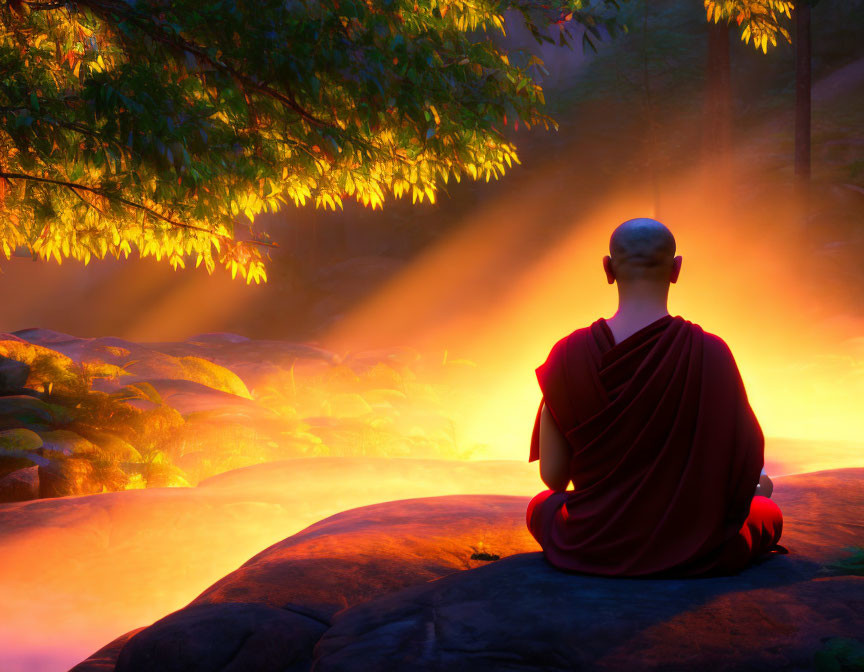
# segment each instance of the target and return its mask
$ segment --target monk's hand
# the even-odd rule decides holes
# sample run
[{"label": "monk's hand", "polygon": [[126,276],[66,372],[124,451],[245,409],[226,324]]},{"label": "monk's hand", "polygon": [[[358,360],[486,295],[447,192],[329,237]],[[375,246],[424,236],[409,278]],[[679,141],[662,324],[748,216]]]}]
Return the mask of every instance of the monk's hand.
[{"label": "monk's hand", "polygon": [[754,496],[762,496],[770,498],[773,491],[773,483],[766,473],[762,473],[758,484],[755,491]]}]

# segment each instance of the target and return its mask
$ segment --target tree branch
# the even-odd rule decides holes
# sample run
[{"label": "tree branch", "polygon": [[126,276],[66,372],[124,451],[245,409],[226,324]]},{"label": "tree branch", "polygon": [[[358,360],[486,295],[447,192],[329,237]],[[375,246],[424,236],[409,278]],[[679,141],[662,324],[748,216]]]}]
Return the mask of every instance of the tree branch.
[{"label": "tree branch", "polygon": [[[233,240],[230,236],[216,233],[206,228],[177,221],[158,212],[147,206],[107,192],[103,189],[66,181],[17,173],[0,172],[0,178],[10,180],[19,179],[65,187],[80,197],[74,190],[80,190],[96,194],[105,198],[112,199],[129,207],[142,211],[148,216],[165,222],[173,226],[202,232],[228,240]],[[248,243],[260,246],[277,247],[275,243],[269,243],[262,241],[250,240],[248,241],[236,241],[240,243]]]}]

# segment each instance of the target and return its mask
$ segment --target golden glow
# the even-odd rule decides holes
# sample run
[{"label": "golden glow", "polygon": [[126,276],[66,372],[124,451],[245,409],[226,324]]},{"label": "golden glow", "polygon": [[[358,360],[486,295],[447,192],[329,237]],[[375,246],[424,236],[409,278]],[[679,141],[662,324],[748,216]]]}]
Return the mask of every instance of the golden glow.
[{"label": "golden glow", "polygon": [[[617,302],[616,288],[607,284],[601,265],[613,227],[634,216],[656,216],[651,198],[623,185],[593,212],[580,212],[578,203],[566,206],[543,195],[563,192],[566,175],[557,181],[547,173],[491,203],[345,319],[324,341],[332,348],[400,342],[448,349],[478,363],[470,388],[461,391],[458,407],[467,419],[459,429],[467,440],[489,444],[487,456],[527,460],[527,445],[540,396],[533,370],[544,360],[554,342],[576,328],[615,313]],[[684,266],[678,283],[671,288],[669,309],[726,340],[736,358],[753,407],[767,438],[766,463],[774,474],[862,465],[864,425],[859,401],[864,397],[864,320],[851,309],[848,297],[834,293],[829,277],[817,274],[812,258],[797,239],[794,209],[768,188],[764,198],[771,220],[759,212],[734,212],[725,219],[717,216],[716,205],[700,201],[695,178],[675,185],[660,217],[674,231]],[[566,216],[567,226],[552,228],[546,222]]]}]

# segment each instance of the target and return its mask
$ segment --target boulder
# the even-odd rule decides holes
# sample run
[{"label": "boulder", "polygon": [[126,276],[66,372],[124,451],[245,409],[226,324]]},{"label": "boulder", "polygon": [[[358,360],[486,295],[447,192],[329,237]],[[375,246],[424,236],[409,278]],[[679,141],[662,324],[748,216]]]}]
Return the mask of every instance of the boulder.
[{"label": "boulder", "polygon": [[0,478],[17,471],[48,463],[47,459],[42,457],[37,454],[10,453],[2,453],[0,456]]},{"label": "boulder", "polygon": [[0,477],[0,503],[32,500],[39,498],[39,487],[38,466],[34,466],[28,467],[14,471],[4,476]]},{"label": "boulder", "polygon": [[[236,604],[237,614],[255,604],[290,613],[282,634],[267,630],[280,645],[289,632],[296,632],[296,646],[284,664],[303,658],[303,646],[317,672],[349,670],[520,670],[719,670],[723,669],[804,670],[856,650],[864,627],[864,578],[859,565],[843,563],[853,545],[862,543],[860,516],[864,506],[864,469],[846,469],[775,478],[774,498],[784,512],[783,553],[775,552],[734,576],[690,579],[609,578],[562,572],[550,566],[525,527],[526,496],[459,495],[392,501],[334,514],[262,552],[212,586],[188,606],[130,638],[122,650],[123,669],[159,669],[165,659],[188,660],[215,641],[214,632],[227,641],[241,642],[258,616],[232,617],[202,607]],[[328,626],[319,639],[299,627],[296,616]],[[193,669],[257,669],[257,662],[236,668],[214,660],[213,666]],[[86,660],[75,672],[112,669],[89,667]],[[266,627],[283,621],[263,615]]]},{"label": "boulder", "polygon": [[11,428],[25,426],[52,426],[58,424],[62,424],[71,420],[68,410],[54,404],[50,404],[31,396],[25,395],[14,395],[10,396],[0,396],[0,428]]},{"label": "boulder", "polygon": [[0,395],[12,394],[24,388],[30,373],[30,367],[25,363],[12,359],[6,357],[0,356]]},{"label": "boulder", "polygon": [[43,447],[43,439],[35,432],[26,428],[14,428],[0,431],[0,450],[9,451],[33,451]]}]

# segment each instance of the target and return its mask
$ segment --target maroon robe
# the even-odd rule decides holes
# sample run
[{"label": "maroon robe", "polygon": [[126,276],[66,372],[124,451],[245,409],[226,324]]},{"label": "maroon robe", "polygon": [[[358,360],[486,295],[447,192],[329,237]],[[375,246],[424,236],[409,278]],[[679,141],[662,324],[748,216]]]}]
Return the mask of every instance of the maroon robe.
[{"label": "maroon robe", "polygon": [[[553,511],[547,511],[538,538],[550,563],[560,568],[595,574],[626,576],[654,574],[678,567],[683,575],[698,573],[715,562],[725,543],[733,541],[747,518],[764,461],[764,437],[748,400],[735,360],[725,341],[681,317],[666,315],[617,343],[603,318],[559,340],[536,372],[543,399],[559,429],[571,447],[570,475],[574,488],[559,497]],[[539,408],[531,442],[529,461],[539,459]]]}]

